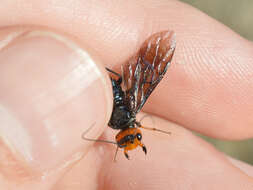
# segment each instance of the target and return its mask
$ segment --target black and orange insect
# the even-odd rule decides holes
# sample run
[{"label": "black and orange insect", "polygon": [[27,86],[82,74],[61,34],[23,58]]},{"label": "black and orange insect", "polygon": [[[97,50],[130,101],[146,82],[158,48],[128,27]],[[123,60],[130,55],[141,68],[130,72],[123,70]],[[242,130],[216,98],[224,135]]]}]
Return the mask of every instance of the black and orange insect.
[{"label": "black and orange insect", "polygon": [[140,111],[150,95],[155,88],[162,79],[166,72],[171,62],[174,52],[176,43],[173,31],[163,31],[152,35],[144,42],[136,55],[132,59],[122,66],[122,75],[119,74],[107,68],[106,68],[110,75],[112,84],[114,101],[112,114],[108,126],[113,129],[120,130],[116,137],[116,142],[100,140],[89,139],[83,136],[84,139],[100,142],[105,142],[112,143],[117,145],[116,155],[119,148],[123,148],[126,158],[129,159],[128,151],[140,147],[141,147],[146,155],[147,151],[146,147],[142,142],[142,134],[140,128],[157,131],[169,134],[171,133],[154,128],[149,128],[142,126],[140,122],[136,121],[136,114]]}]

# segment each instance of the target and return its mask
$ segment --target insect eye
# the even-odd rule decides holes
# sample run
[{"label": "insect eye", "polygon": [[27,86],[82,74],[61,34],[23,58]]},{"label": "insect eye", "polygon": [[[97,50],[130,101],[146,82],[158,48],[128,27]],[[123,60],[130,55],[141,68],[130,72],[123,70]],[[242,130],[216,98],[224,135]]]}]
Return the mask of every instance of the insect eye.
[{"label": "insect eye", "polygon": [[139,133],[138,132],[136,136],[139,141],[142,139],[142,135]]}]

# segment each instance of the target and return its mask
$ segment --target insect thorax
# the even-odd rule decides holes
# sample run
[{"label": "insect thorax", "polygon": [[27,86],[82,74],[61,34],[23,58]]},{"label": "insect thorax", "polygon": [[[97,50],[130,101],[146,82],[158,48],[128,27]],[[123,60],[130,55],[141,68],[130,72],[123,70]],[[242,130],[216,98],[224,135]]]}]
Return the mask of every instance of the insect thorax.
[{"label": "insect thorax", "polygon": [[128,110],[126,106],[122,105],[120,106],[114,106],[110,121],[109,122],[109,126],[114,129],[122,129],[128,127],[129,127],[134,124],[135,119],[136,118],[132,116],[130,111]]},{"label": "insect thorax", "polygon": [[108,124],[111,128],[116,129],[123,129],[132,125],[135,120],[135,114],[134,117],[132,113],[128,108],[126,104],[125,95],[125,94],[121,87],[120,82],[119,84],[117,80],[112,79],[113,94],[114,98],[114,102],[112,114],[110,120]]}]

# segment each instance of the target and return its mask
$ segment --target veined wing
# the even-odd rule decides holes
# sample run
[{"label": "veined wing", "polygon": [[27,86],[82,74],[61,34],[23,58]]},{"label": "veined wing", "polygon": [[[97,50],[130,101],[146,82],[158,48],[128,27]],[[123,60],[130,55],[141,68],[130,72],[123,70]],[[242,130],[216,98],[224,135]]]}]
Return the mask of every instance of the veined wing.
[{"label": "veined wing", "polygon": [[126,64],[122,68],[122,73],[127,104],[130,110],[135,113],[138,113],[141,109],[152,92],[161,80],[166,72],[169,65],[170,65],[174,52],[176,44],[174,32],[170,31],[164,31],[162,32],[156,33],[149,37],[142,45],[136,56],[132,59]]}]

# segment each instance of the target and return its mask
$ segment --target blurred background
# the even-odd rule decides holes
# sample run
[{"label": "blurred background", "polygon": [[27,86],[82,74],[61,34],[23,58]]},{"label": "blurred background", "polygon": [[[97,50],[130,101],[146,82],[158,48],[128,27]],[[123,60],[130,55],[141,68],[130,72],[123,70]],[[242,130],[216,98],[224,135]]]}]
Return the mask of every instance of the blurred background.
[{"label": "blurred background", "polygon": [[[242,36],[248,39],[253,41],[253,0],[180,0],[183,2],[187,3],[204,12],[210,16],[223,23]],[[242,141],[224,141],[210,138],[199,135],[211,143],[218,149],[233,157],[249,163],[253,165],[253,139],[246,140]]]}]

